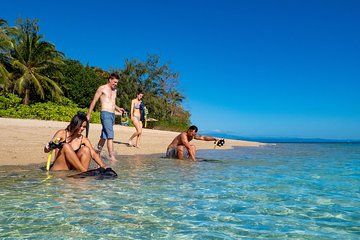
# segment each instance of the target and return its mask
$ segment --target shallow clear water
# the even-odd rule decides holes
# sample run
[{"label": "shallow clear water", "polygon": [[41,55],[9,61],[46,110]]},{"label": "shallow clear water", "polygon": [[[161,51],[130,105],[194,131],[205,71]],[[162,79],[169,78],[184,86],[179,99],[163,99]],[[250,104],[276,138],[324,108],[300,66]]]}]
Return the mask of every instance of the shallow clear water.
[{"label": "shallow clear water", "polygon": [[74,179],[65,177],[70,173],[52,173],[48,175],[36,166],[23,167],[19,169],[2,168],[0,172],[0,239],[30,239],[177,239],[316,239],[360,239],[360,144],[279,144],[274,146],[237,148],[233,150],[205,151],[198,151],[199,157],[217,160],[194,163],[186,161],[164,159],[157,156],[120,157],[120,161],[112,168],[120,174],[116,180]]}]

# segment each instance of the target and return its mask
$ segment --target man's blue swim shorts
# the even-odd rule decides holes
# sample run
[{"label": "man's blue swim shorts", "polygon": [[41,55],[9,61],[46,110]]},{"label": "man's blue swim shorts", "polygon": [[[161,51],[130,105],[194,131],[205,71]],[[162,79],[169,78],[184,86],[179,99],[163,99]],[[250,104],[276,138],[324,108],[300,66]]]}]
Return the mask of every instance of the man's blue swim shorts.
[{"label": "man's blue swim shorts", "polygon": [[99,136],[103,139],[112,139],[114,138],[114,134],[113,127],[115,120],[115,114],[110,112],[104,111],[103,110],[100,114],[100,117],[102,125],[102,129],[101,136]]}]

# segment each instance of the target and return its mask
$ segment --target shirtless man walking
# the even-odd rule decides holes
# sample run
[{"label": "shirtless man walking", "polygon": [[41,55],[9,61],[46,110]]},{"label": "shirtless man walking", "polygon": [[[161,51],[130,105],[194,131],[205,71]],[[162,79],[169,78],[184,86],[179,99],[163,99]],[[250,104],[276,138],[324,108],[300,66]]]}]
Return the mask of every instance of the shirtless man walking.
[{"label": "shirtless man walking", "polygon": [[117,95],[117,89],[116,89],[119,79],[119,75],[116,73],[112,73],[108,79],[108,83],[99,87],[96,92],[92,101],[89,108],[87,115],[88,120],[90,120],[92,112],[98,100],[100,99],[101,105],[101,111],[100,115],[102,126],[102,130],[99,142],[97,148],[98,152],[100,153],[104,145],[107,139],[107,147],[110,159],[114,161],[116,160],[113,151],[113,146],[114,132],[113,127],[115,120],[115,110],[120,111],[118,112],[123,113],[124,109],[117,106],[115,102]]},{"label": "shirtless man walking", "polygon": [[218,141],[218,139],[213,137],[207,136],[202,136],[197,134],[198,129],[197,127],[193,125],[194,126],[190,126],[187,132],[183,132],[181,133],[176,137],[174,139],[170,144],[167,149],[166,156],[168,158],[173,158],[184,159],[185,154],[187,154],[189,159],[190,158],[192,161],[196,161],[196,148],[195,146],[190,144],[189,142],[193,139],[207,141]]}]

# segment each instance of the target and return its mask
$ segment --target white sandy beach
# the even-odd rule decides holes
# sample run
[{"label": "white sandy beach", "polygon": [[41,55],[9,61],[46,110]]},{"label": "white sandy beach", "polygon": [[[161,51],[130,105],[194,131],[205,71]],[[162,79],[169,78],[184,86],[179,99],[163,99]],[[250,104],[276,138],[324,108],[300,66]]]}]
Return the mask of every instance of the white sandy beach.
[{"label": "white sandy beach", "polygon": [[[0,134],[1,138],[0,151],[0,166],[9,165],[24,165],[45,163],[48,155],[43,152],[43,147],[51,138],[57,129],[65,129],[69,122],[48,121],[29,119],[0,118]],[[168,145],[178,133],[174,132],[149,129],[144,129],[141,144],[141,148],[128,147],[126,143],[131,135],[136,129],[131,127],[117,125],[113,127],[115,131],[114,148],[116,153],[119,157],[121,161],[121,155],[136,155],[159,154],[165,155],[165,152]],[[263,143],[235,140],[226,140],[226,144],[221,148],[215,148],[220,150],[225,149],[229,149],[235,146],[259,146]],[[98,142],[101,130],[101,124],[90,124],[89,138],[94,146]],[[214,149],[214,142],[209,142],[193,140],[192,144],[196,145],[197,149]]]}]

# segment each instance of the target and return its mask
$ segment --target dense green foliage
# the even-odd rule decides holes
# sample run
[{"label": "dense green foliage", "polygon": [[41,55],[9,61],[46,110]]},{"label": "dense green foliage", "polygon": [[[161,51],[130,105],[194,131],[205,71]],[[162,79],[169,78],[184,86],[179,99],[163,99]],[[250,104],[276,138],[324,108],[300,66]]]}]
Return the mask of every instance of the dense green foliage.
[{"label": "dense green foliage", "polygon": [[[62,104],[58,104],[53,102],[37,103],[29,105],[25,105],[21,103],[22,99],[16,95],[10,93],[0,94],[0,117],[20,118],[33,119],[53,120],[62,121],[70,121],[73,116],[79,111],[86,112],[87,109],[77,107],[77,105],[68,100],[63,99]],[[100,113],[95,111],[92,117],[92,122],[96,123],[100,123]]]},{"label": "dense green foliage", "polygon": [[[68,121],[78,111],[86,112],[98,87],[107,83],[109,72],[96,67],[84,66],[79,61],[68,59],[51,44],[42,40],[43,36],[39,34],[39,29],[36,21],[27,20],[23,22],[20,18],[15,27],[10,27],[5,20],[0,19],[0,116],[5,117],[35,118],[40,119]],[[118,86],[118,96],[116,104],[129,112],[131,100],[136,97],[136,93],[140,88],[145,94],[143,100],[149,112],[148,117],[157,119],[156,124],[152,123],[152,127],[171,130],[185,130],[190,123],[190,113],[182,108],[182,102],[185,96],[178,91],[179,75],[171,71],[168,64],[162,64],[158,55],[149,55],[145,62],[137,59],[126,60],[123,68],[114,69],[121,77]],[[92,117],[91,122],[99,122],[99,103]]]},{"label": "dense green foliage", "polygon": [[73,60],[65,60],[65,64],[62,68],[62,70],[64,77],[61,82],[61,85],[65,96],[70,99],[77,104],[80,108],[88,108],[98,87],[106,83],[106,79],[103,78],[97,75],[94,69],[89,67],[84,67],[79,61]]}]

